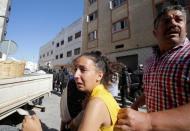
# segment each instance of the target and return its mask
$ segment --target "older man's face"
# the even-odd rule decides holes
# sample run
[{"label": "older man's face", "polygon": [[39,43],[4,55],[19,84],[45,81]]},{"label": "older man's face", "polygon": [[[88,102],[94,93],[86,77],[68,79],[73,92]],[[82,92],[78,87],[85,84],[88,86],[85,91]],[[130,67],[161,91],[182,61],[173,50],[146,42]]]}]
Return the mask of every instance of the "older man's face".
[{"label": "older man's face", "polygon": [[186,29],[186,19],[184,15],[181,11],[177,10],[171,10],[168,12],[160,18],[160,21],[157,28],[155,29],[154,30],[154,34],[157,39],[158,39],[160,46],[164,48],[170,46],[172,47],[184,41],[186,37],[187,34]]}]

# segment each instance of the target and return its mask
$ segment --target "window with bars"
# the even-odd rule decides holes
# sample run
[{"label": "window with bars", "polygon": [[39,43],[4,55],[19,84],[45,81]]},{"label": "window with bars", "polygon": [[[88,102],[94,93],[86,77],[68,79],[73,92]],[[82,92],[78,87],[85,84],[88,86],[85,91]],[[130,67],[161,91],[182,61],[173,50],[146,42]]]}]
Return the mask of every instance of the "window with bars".
[{"label": "window with bars", "polygon": [[93,31],[89,33],[88,36],[88,40],[91,41],[95,40],[97,38],[96,35],[96,31]]},{"label": "window with bars", "polygon": [[56,47],[59,47],[59,43],[58,44],[57,42]]},{"label": "window with bars", "polygon": [[80,54],[80,48],[76,48],[75,50],[74,48],[74,55],[76,55]]},{"label": "window with bars", "polygon": [[124,19],[123,19],[117,22],[112,24],[112,33],[113,33],[126,29],[128,29],[128,19],[126,18]]},{"label": "window with bars", "polygon": [[62,40],[61,43],[61,45],[64,45],[64,40]]},{"label": "window with bars", "polygon": [[112,4],[113,8],[116,8],[122,5],[127,1],[125,0],[112,0]]},{"label": "window with bars", "polygon": [[63,53],[60,54],[60,59],[63,58]]},{"label": "window with bars", "polygon": [[58,55],[56,55],[56,59],[58,59]]},{"label": "window with bars", "polygon": [[67,51],[67,57],[71,57],[72,55],[72,51]]},{"label": "window with bars", "polygon": [[96,19],[98,15],[97,11],[94,12],[90,14],[89,13],[88,19],[90,20],[86,20],[90,22],[95,20]]},{"label": "window with bars", "polygon": [[81,35],[81,31],[80,31],[76,33],[75,34],[75,39],[79,38]]},{"label": "window with bars", "polygon": [[72,41],[72,36],[69,36],[68,38],[68,42]]},{"label": "window with bars", "polygon": [[98,0],[89,0],[89,3],[90,5],[96,2]]}]

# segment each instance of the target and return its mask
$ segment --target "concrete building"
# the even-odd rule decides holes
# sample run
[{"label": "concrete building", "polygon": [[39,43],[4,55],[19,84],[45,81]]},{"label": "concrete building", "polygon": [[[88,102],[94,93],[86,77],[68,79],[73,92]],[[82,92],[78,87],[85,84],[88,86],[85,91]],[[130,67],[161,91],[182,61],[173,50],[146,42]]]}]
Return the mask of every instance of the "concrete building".
[{"label": "concrete building", "polygon": [[55,68],[59,69],[65,67],[70,66],[71,63],[73,59],[77,56],[81,54],[82,38],[82,18],[80,18],[67,27],[61,30],[58,35],[49,42],[40,48],[40,50],[39,55],[40,53],[39,59],[39,63],[38,61],[39,67],[46,67]]},{"label": "concrete building", "polygon": [[[5,37],[7,33],[6,29],[7,31],[7,24],[9,20],[9,17],[8,19],[11,9],[11,0],[0,0],[0,41],[1,43],[4,39],[5,41]],[[4,53],[3,55],[0,51],[0,60],[4,60],[6,57]]]},{"label": "concrete building", "polygon": [[[82,52],[84,52],[98,49],[105,53],[110,59],[124,63],[132,70],[136,69],[138,64],[144,64],[146,59],[152,54],[152,47],[157,43],[152,33],[153,27],[153,20],[159,10],[161,5],[166,1],[162,0],[104,0],[84,0],[84,11],[83,34],[83,39]],[[180,0],[179,2],[183,3],[188,8],[187,4],[189,0]],[[189,25],[188,28],[189,31]]]}]

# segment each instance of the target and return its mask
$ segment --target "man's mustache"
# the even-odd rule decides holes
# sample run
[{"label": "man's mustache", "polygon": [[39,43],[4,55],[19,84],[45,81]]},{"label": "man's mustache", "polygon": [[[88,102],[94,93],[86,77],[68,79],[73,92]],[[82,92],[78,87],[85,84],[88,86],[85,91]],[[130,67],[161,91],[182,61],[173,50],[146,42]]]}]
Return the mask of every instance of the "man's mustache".
[{"label": "man's mustache", "polygon": [[166,34],[176,33],[180,33],[180,28],[176,26],[171,26],[167,29]]}]

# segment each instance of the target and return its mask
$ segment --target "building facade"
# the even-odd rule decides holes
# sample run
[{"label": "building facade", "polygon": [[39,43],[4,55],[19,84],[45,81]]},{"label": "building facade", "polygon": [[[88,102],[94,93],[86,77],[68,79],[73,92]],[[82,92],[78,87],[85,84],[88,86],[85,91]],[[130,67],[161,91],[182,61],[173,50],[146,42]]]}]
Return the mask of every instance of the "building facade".
[{"label": "building facade", "polygon": [[[166,1],[162,0],[145,0],[147,1],[141,0],[84,0],[84,11],[83,34],[83,39],[82,52],[94,50],[99,50],[105,53],[110,59],[121,62],[127,65],[131,70],[135,70],[138,64],[144,64],[146,59],[152,54],[152,46],[156,45],[156,41],[152,33],[153,27],[153,20],[160,8],[159,7]],[[188,0],[179,0],[185,2],[183,3],[189,10],[189,6],[187,6]],[[188,28],[189,31],[189,25]]]},{"label": "building facade", "polygon": [[[7,33],[6,29],[7,31],[7,24],[9,20],[9,16],[11,9],[11,0],[0,0],[0,42],[4,41]],[[4,60],[6,58],[5,54],[4,54],[0,52],[0,60]]]},{"label": "building facade", "polygon": [[80,18],[67,27],[61,30],[57,36],[52,40],[40,48],[39,57],[39,63],[38,61],[39,67],[48,68],[54,68],[59,69],[61,68],[70,66],[71,63],[73,59],[77,56],[81,54],[82,38],[82,18]]}]

